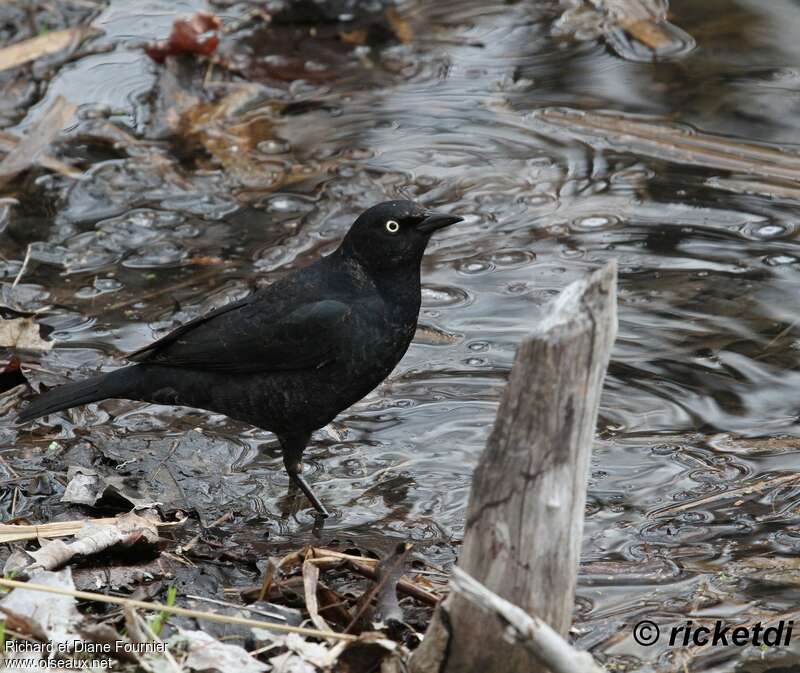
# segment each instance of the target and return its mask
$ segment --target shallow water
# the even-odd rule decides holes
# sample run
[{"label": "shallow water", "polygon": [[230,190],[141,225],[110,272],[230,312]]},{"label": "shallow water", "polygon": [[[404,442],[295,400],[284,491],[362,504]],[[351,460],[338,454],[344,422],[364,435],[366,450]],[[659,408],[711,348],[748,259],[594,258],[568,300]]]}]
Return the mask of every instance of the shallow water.
[{"label": "shallow water", "polygon": [[[673,1],[669,18],[697,40],[695,50],[658,64],[624,60],[602,42],[552,35],[561,10],[556,3],[411,2],[403,8],[415,35],[413,41],[360,53],[309,41],[310,59],[287,38],[271,44],[254,33],[244,69],[293,112],[277,112],[269,101],[249,105],[267,121],[255,165],[227,164],[243,176],[239,191],[205,160],[186,180],[159,180],[141,168],[153,155],[91,156],[91,178],[65,190],[65,177],[41,177],[35,188],[52,199],[45,207],[23,202],[4,236],[4,278],[15,277],[29,242],[34,260],[22,287],[46,289],[53,307],[41,316],[58,346],[40,361],[48,370],[78,376],[117,365],[121,353],[141,346],[165,330],[330,250],[357,213],[372,203],[402,194],[465,216],[465,222],[436,236],[425,259],[422,325],[446,337],[417,341],[387,382],[338,419],[345,429],[319,432],[307,454],[311,482],[337,515],[318,533],[307,509],[284,517],[286,480],[270,435],[203,412],[111,401],[72,416],[100,444],[131,446],[198,427],[213,451],[204,469],[221,470],[232,483],[208,497],[234,507],[259,528],[232,524],[229,535],[257,552],[331,538],[390,549],[392,539],[411,539],[429,560],[447,565],[457,555],[471,472],[486,440],[518,341],[536,323],[541,305],[571,281],[612,257],[620,266],[619,333],[606,384],[589,491],[584,548],[585,562],[607,562],[606,572],[584,574],[576,617],[580,643],[626,670],[683,670],[676,650],[636,646],[629,628],[644,614],[667,625],[692,617],[751,621],[794,610],[798,590],[744,571],[752,559],[800,553],[800,487],[791,484],[674,511],[675,506],[797,470],[798,458],[800,257],[796,241],[798,196],[776,179],[763,179],[773,196],[719,188],[731,171],[649,151],[618,137],[601,138],[547,123],[536,111],[557,107],[639,114],[701,132],[796,151],[800,13],[790,0]],[[142,94],[155,83],[157,68],[131,49],[150,23],[136,24],[110,8],[103,23],[111,33],[126,38],[113,54],[91,54],[62,69],[51,85],[59,93],[79,92],[78,103],[108,105],[112,121],[142,133],[152,112]],[[735,651],[689,652],[691,670],[736,670]],[[75,444],[74,425],[52,422],[46,439]],[[262,186],[305,170],[309,177],[273,190]],[[123,97],[104,85],[105,68],[122,82]],[[276,78],[276,63],[294,75]],[[226,22],[241,15],[219,10]],[[75,87],[90,79],[97,89]]]}]

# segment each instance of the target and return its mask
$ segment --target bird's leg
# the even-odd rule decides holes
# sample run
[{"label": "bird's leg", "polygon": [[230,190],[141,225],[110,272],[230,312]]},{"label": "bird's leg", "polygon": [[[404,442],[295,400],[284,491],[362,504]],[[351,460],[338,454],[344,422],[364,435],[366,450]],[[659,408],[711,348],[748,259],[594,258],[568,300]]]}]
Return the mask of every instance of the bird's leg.
[{"label": "bird's leg", "polygon": [[282,447],[284,464],[291,481],[299,487],[319,514],[325,518],[331,515],[313,491],[302,475],[302,454],[310,438],[311,433],[299,433],[288,435],[277,435]]}]

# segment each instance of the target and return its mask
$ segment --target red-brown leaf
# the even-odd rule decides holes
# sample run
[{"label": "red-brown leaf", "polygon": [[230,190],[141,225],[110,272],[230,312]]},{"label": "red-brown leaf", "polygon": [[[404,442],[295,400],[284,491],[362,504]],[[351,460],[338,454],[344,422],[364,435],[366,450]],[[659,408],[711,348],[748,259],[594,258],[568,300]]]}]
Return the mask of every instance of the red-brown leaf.
[{"label": "red-brown leaf", "polygon": [[217,31],[221,24],[220,20],[216,15],[202,11],[196,13],[190,17],[180,17],[174,21],[171,33],[168,39],[149,45],[145,50],[149,57],[158,63],[163,63],[167,57],[187,53],[192,53],[207,56],[215,51],[219,42]]}]

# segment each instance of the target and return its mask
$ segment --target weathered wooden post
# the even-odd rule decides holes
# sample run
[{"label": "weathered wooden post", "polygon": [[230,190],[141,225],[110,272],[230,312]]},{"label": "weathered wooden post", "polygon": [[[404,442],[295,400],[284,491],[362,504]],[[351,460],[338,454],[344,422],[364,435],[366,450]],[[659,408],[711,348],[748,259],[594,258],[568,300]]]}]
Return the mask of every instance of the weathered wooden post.
[{"label": "weathered wooden post", "polygon": [[[611,350],[616,334],[616,264],[611,262],[585,279],[569,285],[546,309],[538,327],[519,347],[493,430],[475,472],[469,501],[464,542],[458,566],[490,591],[550,625],[559,634],[566,636],[570,624],[580,555],[588,473],[600,397]],[[426,637],[414,655],[411,667],[412,673],[534,673],[548,670],[527,646],[503,641],[504,623],[495,616],[477,609],[464,592],[454,592],[437,610]]]}]

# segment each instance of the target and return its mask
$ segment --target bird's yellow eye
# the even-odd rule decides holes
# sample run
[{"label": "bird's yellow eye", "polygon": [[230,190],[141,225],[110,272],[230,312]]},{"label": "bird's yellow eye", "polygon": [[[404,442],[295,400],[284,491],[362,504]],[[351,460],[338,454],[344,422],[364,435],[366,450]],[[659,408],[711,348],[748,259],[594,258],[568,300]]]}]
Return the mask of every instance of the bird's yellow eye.
[{"label": "bird's yellow eye", "polygon": [[385,225],[387,231],[393,234],[398,232],[400,227],[399,223],[394,220],[388,220]]}]

